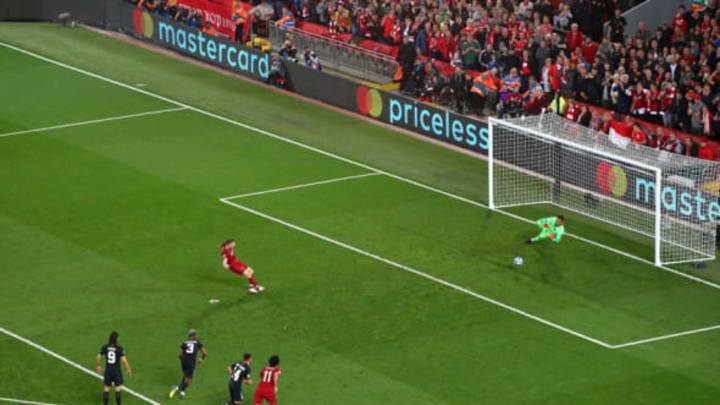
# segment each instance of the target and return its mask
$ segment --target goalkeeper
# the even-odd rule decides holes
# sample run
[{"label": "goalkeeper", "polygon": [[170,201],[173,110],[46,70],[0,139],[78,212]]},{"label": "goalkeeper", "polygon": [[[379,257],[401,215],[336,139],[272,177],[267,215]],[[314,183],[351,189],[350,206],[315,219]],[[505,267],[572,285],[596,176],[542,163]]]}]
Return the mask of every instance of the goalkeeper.
[{"label": "goalkeeper", "polygon": [[537,221],[537,225],[541,230],[540,234],[527,240],[526,243],[530,244],[548,238],[557,244],[561,241],[564,230],[564,217],[561,215],[557,215],[559,216],[542,218]]}]

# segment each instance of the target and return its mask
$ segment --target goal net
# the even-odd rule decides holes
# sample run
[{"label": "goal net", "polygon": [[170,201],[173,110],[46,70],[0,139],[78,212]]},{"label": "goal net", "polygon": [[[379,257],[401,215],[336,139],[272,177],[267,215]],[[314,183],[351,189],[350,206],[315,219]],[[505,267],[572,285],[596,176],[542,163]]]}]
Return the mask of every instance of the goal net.
[{"label": "goal net", "polygon": [[569,122],[553,113],[503,120],[491,118],[489,122],[489,201],[492,209],[526,205],[549,204],[599,220],[624,230],[642,235],[653,241],[656,265],[715,259],[716,228],[720,222],[720,206],[716,193],[711,190],[720,173],[720,164],[633,144],[624,145],[620,142],[612,142],[606,134]]}]

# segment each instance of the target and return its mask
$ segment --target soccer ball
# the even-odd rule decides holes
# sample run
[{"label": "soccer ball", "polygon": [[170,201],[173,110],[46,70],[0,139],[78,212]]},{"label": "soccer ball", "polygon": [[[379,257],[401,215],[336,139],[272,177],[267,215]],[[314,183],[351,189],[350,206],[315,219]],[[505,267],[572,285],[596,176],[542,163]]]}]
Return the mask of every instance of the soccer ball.
[{"label": "soccer ball", "polygon": [[523,258],[519,256],[514,258],[514,265],[519,266],[521,266],[523,263]]}]

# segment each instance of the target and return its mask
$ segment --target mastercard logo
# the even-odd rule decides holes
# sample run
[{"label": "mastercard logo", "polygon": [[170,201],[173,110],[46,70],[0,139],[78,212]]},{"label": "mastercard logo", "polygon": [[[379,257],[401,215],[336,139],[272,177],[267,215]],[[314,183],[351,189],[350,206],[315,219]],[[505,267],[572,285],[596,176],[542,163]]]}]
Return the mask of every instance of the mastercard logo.
[{"label": "mastercard logo", "polygon": [[627,177],[625,172],[621,167],[610,164],[606,162],[602,162],[597,166],[596,173],[597,186],[605,193],[611,193],[617,197],[621,197],[625,195],[627,188]]},{"label": "mastercard logo", "polygon": [[148,38],[152,38],[154,31],[153,19],[149,13],[142,11],[136,8],[133,13],[133,24],[135,29],[137,33],[144,36]]},{"label": "mastercard logo", "polygon": [[358,86],[356,98],[357,100],[358,110],[362,113],[377,118],[381,115],[383,106],[382,98],[379,92],[375,89],[370,89],[364,86]]}]

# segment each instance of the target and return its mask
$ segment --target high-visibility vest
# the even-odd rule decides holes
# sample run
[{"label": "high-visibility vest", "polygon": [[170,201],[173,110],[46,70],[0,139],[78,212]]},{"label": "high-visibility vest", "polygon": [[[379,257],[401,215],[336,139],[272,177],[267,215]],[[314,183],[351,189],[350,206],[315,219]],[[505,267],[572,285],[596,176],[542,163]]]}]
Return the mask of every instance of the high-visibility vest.
[{"label": "high-visibility vest", "polygon": [[403,76],[403,71],[401,66],[398,66],[394,77],[394,80],[398,81],[402,80]]},{"label": "high-visibility vest", "polygon": [[[234,13],[237,14],[237,18],[235,21],[236,25],[244,24],[246,22],[247,18],[247,12],[242,6],[238,6],[240,7],[234,9]],[[234,3],[241,3],[238,1],[234,1]]]},{"label": "high-visibility vest", "polygon": [[[496,79],[492,77],[489,71],[486,71],[481,74],[473,79],[473,85],[470,91],[484,97],[491,91],[497,91]],[[502,81],[500,79],[499,85]]]},{"label": "high-visibility vest", "polygon": [[201,30],[204,32],[210,35],[217,36],[217,33],[213,26],[212,25],[209,29],[205,28]]}]

